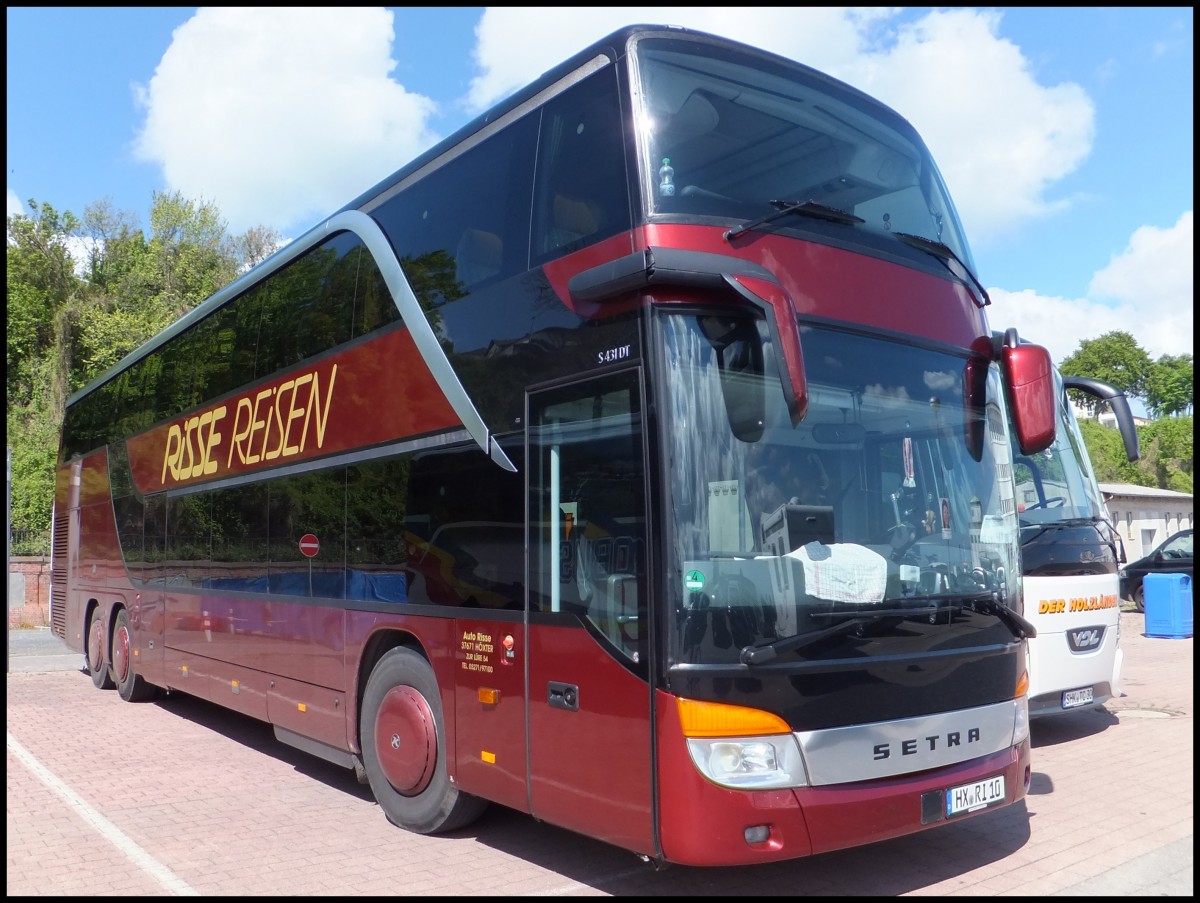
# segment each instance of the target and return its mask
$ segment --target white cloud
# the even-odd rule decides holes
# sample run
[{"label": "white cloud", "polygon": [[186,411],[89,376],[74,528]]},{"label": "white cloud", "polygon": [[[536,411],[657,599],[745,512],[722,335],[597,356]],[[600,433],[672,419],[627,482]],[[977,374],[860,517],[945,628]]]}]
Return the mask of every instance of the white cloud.
[{"label": "white cloud", "polygon": [[141,92],[147,116],[135,146],[138,155],[161,166],[167,188],[193,199],[215,202],[234,233],[264,223],[279,229],[311,226],[407,162],[436,140],[426,124],[435,107],[429,98],[409,92],[393,79],[393,15],[384,8],[223,8],[202,8],[177,30],[154,75]]},{"label": "white cloud", "polygon": [[475,59],[481,73],[472,81],[469,99],[471,108],[479,112],[592,42],[627,24],[670,24],[718,34],[797,59],[831,74],[862,52],[864,37],[871,24],[894,14],[887,10],[852,10],[844,8],[690,7],[553,7],[549,8],[487,7],[477,27]]},{"label": "white cloud", "polygon": [[[997,36],[1001,18],[995,11],[967,9],[928,13],[917,18],[899,8],[633,7],[488,7],[476,25],[475,76],[462,103],[475,113],[621,25],[643,22],[669,23],[722,34],[802,61],[877,96],[911,120],[926,138],[949,184],[974,245],[981,248],[1029,218],[1052,215],[1070,200],[1052,197],[1053,186],[1083,163],[1094,138],[1094,110],[1089,98],[1077,84],[1041,85],[1020,48]],[[436,140],[428,122],[436,109],[431,99],[408,91],[394,79],[394,16],[384,8],[269,9],[203,8],[177,30],[153,77],[141,92],[147,115],[136,145],[138,155],[161,166],[165,186],[193,199],[214,201],[235,232],[261,223],[283,230],[311,225],[401,166]]]},{"label": "white cloud", "polygon": [[1080,86],[1071,83],[1049,86],[1039,84],[1019,48],[996,34],[1002,17],[993,12],[960,10],[932,13],[899,31],[895,45],[884,52],[854,62],[840,76],[892,106],[916,126],[938,162],[973,245],[985,245],[1028,221],[1029,217],[1045,217],[1063,208],[1069,201],[1050,197],[1052,185],[1079,167],[1093,148],[1095,111],[1090,99]]},{"label": "white cloud", "polygon": [[1126,249],[1093,277],[1089,287],[1089,295],[1100,298],[1112,298],[1128,310],[1129,322],[1137,323],[1135,338],[1152,357],[1169,354],[1193,353],[1194,302],[1193,211],[1187,211],[1170,229],[1143,226],[1133,234]]},{"label": "white cloud", "polygon": [[994,304],[988,311],[994,321],[997,309],[1005,311],[1005,322],[992,322],[993,328],[1001,329],[1015,326],[1022,337],[1046,346],[1056,363],[1078,350],[1079,343],[1113,331],[1128,332],[1153,360],[1165,355],[1193,354],[1194,297],[1193,290],[1193,211],[1186,212],[1171,228],[1140,227],[1132,236],[1126,248],[1092,278],[1087,299],[1071,299],[1043,296],[1031,290],[1013,292],[993,287],[988,290]]},{"label": "white cloud", "polygon": [[7,188],[7,205],[6,216],[21,215],[26,215],[27,213],[22,202],[14,190]]}]

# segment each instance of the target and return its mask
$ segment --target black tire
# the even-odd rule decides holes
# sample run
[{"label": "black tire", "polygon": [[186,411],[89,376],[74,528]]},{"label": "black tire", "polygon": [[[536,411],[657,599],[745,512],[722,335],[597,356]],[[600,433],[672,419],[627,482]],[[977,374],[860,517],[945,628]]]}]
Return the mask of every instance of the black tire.
[{"label": "black tire", "polygon": [[95,688],[105,690],[112,689],[116,686],[108,661],[109,645],[99,607],[95,607],[89,617],[85,650],[85,660]]},{"label": "black tire", "polygon": [[371,671],[363,698],[360,728],[363,761],[371,790],[389,822],[420,835],[453,831],[474,821],[486,809],[486,801],[462,792],[450,784],[447,774],[444,721],[436,678],[427,660],[412,649],[400,647],[387,652]]},{"label": "black tire", "polygon": [[361,757],[355,759],[353,766],[354,775],[358,783],[365,786],[369,785],[369,777]]},{"label": "black tire", "polygon": [[1144,612],[1144,588],[1142,584],[1139,584],[1133,592],[1133,601],[1138,612]]},{"label": "black tire", "polygon": [[117,614],[112,642],[111,669],[119,695],[127,702],[142,702],[153,698],[158,691],[153,685],[149,684],[137,673],[128,616],[126,610],[122,609]]}]

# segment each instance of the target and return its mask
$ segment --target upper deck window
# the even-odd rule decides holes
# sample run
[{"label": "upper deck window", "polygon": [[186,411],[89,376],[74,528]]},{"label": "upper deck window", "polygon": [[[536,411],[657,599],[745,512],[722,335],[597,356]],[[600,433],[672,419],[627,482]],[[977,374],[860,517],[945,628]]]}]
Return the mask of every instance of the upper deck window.
[{"label": "upper deck window", "polygon": [[628,230],[631,225],[621,112],[618,101],[615,67],[610,66],[595,73],[549,102],[543,111],[538,146],[535,184],[532,259],[537,264]]},{"label": "upper deck window", "polygon": [[[846,85],[803,66],[772,56],[724,47],[697,40],[645,39],[636,46],[641,100],[641,147],[645,189],[651,213],[705,215],[745,220],[772,213],[771,201],[813,202],[842,210],[865,220],[861,228],[882,233],[906,232],[948,245],[968,266],[973,266],[953,205],[926,147],[914,129],[898,114]],[[657,173],[665,157],[674,168],[675,195],[660,195]],[[813,225],[816,220],[788,218],[778,225]]]}]

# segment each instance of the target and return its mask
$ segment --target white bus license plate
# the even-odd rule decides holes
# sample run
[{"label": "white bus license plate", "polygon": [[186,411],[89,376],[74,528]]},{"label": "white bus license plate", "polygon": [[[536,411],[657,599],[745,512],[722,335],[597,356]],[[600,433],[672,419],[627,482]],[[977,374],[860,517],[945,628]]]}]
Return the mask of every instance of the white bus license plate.
[{"label": "white bus license plate", "polygon": [[1093,702],[1093,688],[1088,687],[1073,690],[1065,691],[1062,697],[1062,708],[1067,709],[1085,705]]},{"label": "white bus license plate", "polygon": [[946,816],[950,817],[972,811],[976,811],[1004,800],[1005,794],[1004,775],[998,775],[982,781],[953,788],[946,791]]}]

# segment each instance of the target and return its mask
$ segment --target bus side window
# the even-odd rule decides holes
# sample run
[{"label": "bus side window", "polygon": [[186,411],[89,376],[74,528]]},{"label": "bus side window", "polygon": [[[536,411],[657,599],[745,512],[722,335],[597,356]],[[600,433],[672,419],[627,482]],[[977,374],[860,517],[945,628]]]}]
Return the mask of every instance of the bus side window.
[{"label": "bus side window", "polygon": [[535,185],[532,253],[535,264],[630,229],[631,220],[623,127],[617,95],[615,67],[608,67],[584,79],[546,105],[538,138],[538,157]]},{"label": "bus side window", "polygon": [[503,256],[503,245],[501,237],[493,232],[468,227],[463,233],[458,243],[455,257],[456,277],[466,288],[470,288],[499,274],[502,268]]},{"label": "bus side window", "polygon": [[544,251],[552,251],[569,248],[598,231],[600,227],[600,211],[599,206],[585,199],[576,199],[559,193],[554,199],[552,211],[552,226],[547,232]]}]

